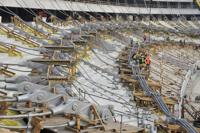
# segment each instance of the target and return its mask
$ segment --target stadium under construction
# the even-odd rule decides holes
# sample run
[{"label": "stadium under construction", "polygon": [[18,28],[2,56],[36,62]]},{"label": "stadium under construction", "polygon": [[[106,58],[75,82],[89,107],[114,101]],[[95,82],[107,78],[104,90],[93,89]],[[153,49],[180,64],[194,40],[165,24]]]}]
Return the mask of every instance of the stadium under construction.
[{"label": "stadium under construction", "polygon": [[0,133],[200,133],[200,11],[200,0],[0,0]]}]

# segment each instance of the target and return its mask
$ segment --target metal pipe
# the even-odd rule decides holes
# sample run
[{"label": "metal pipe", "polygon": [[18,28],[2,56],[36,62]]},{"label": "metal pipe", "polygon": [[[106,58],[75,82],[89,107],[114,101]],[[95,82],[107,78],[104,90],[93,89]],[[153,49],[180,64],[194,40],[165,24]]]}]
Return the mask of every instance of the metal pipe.
[{"label": "metal pipe", "polygon": [[15,98],[11,99],[0,99],[0,103],[3,102],[16,102],[18,100]]},{"label": "metal pipe", "polygon": [[[77,123],[75,121],[71,121],[69,122],[57,125],[44,125],[43,128],[57,128],[61,127],[70,126],[71,127],[75,125]],[[0,123],[0,127],[2,128],[11,129],[29,129],[34,128],[30,125],[24,126],[9,126],[1,125]]]},{"label": "metal pipe", "polygon": [[47,112],[42,113],[30,114],[16,115],[6,116],[4,115],[0,116],[0,119],[13,119],[26,118],[30,117],[43,116],[50,115],[53,113],[49,111]]}]

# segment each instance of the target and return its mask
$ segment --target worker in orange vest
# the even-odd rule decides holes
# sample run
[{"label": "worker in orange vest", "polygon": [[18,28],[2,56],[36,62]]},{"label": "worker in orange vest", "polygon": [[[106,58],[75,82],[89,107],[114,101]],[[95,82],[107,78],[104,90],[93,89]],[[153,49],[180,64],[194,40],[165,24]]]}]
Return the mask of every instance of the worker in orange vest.
[{"label": "worker in orange vest", "polygon": [[148,54],[147,54],[145,62],[148,69],[149,69],[149,67],[151,63],[150,55]]}]

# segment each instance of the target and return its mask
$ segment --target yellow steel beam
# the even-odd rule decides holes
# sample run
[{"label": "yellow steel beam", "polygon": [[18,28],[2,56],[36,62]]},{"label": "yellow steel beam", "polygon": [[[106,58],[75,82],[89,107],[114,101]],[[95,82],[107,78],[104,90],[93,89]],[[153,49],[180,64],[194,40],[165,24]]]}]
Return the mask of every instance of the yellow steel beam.
[{"label": "yellow steel beam", "polygon": [[75,52],[76,50],[74,46],[55,46],[47,45],[43,47],[50,50],[58,50],[68,52],[72,53],[70,52]]},{"label": "yellow steel beam", "polygon": [[24,21],[17,16],[13,16],[15,17],[12,17],[12,20],[15,25],[24,31],[31,33],[35,36],[36,36],[43,39],[48,39],[49,37],[49,35],[44,33],[40,31],[39,31],[33,27],[24,22]]},{"label": "yellow steel beam", "polygon": [[9,47],[5,46],[0,43],[0,52],[4,53],[8,53],[9,56],[20,56],[21,58],[22,54],[22,53],[16,50],[16,46],[12,45],[14,46]]},{"label": "yellow steel beam", "polygon": [[71,66],[76,64],[76,62],[71,60],[56,59],[33,59],[30,61],[44,64],[53,65],[70,65]]},{"label": "yellow steel beam", "polygon": [[2,53],[6,53],[8,50],[8,48],[4,46],[0,45],[0,52]]},{"label": "yellow steel beam", "polygon": [[5,68],[0,68],[0,74],[4,75],[8,77],[12,77],[16,74],[15,73],[10,71]]},{"label": "yellow steel beam", "polygon": [[29,39],[30,38],[24,37],[24,36],[19,34],[14,31],[3,25],[0,25],[0,30],[6,34],[7,34],[8,37],[14,38],[19,40],[25,43],[27,46],[32,47],[39,47],[40,45],[40,44],[34,41]]}]

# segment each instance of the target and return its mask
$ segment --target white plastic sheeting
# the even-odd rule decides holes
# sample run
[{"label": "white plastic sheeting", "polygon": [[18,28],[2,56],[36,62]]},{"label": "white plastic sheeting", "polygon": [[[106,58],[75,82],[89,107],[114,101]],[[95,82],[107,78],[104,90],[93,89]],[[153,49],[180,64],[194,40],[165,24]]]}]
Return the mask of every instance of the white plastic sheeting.
[{"label": "white plastic sheeting", "polygon": [[[102,5],[87,3],[74,2],[55,0],[0,0],[0,6],[16,7],[20,7],[22,6],[26,8],[30,8],[39,9],[43,8],[44,9],[58,10],[75,11],[94,12],[98,12],[117,13],[121,13],[140,14],[149,14],[150,10],[149,8],[131,7],[120,6]],[[187,9],[169,8],[152,8],[151,10],[151,14],[190,14],[194,15],[196,14],[200,14],[200,11],[197,9]]]}]

